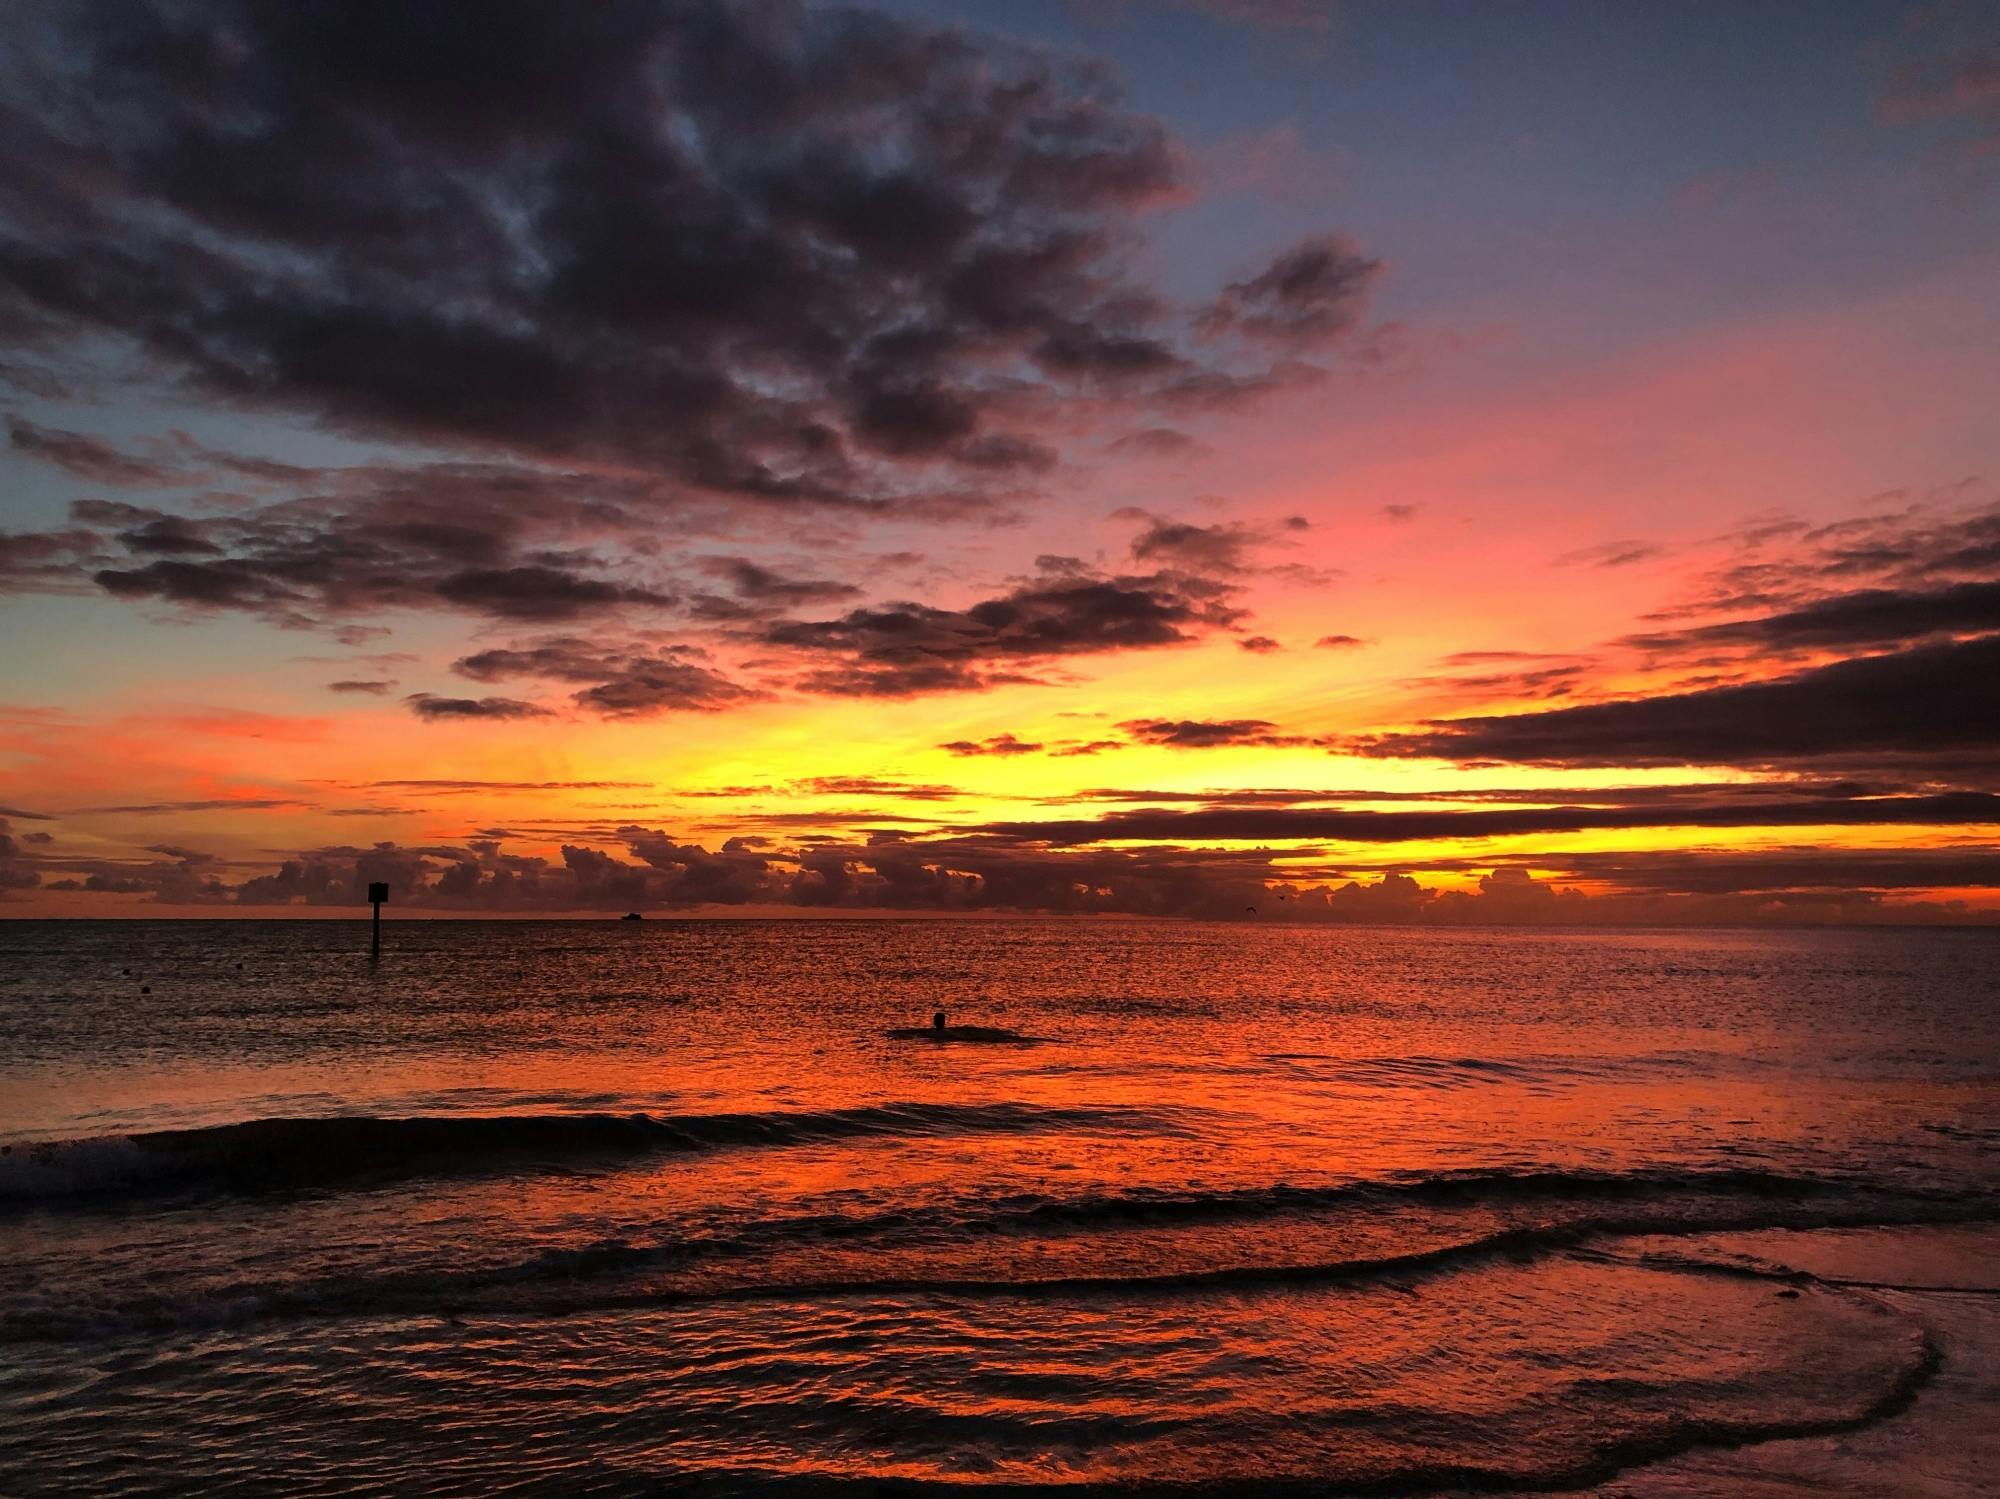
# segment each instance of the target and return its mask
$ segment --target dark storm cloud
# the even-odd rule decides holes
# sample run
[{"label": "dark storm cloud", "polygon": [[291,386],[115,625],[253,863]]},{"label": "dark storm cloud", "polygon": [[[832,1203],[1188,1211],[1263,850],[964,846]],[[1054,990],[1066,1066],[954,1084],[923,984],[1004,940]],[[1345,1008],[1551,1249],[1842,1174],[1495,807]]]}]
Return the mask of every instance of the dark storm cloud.
[{"label": "dark storm cloud", "polygon": [[583,684],[572,696],[579,707],[610,717],[635,718],[673,710],[715,710],[753,699],[760,694],[738,685],[691,659],[693,653],[685,648],[648,649],[610,646],[566,636],[544,639],[513,648],[493,648],[454,661],[452,670],[475,681],[488,682],[524,677]]},{"label": "dark storm cloud", "polygon": [[[1260,372],[1216,369],[1186,352],[1180,314],[1126,279],[1121,264],[1133,212],[1181,188],[1180,154],[1157,122],[1127,110],[1103,73],[1026,47],[882,15],[797,4],[685,0],[558,9],[528,4],[185,5],[110,1],[36,6],[17,18],[7,84],[12,168],[0,182],[0,268],[11,291],[0,317],[15,344],[49,351],[86,334],[111,333],[227,401],[308,412],[342,425],[437,444],[636,466],[692,490],[757,500],[858,504],[1045,467],[1051,456],[1024,391],[1114,393],[1137,402],[1206,378],[1255,384]],[[1372,266],[1338,240],[1321,239],[1228,291],[1209,319],[1258,338],[1316,341],[1349,325]]]},{"label": "dark storm cloud", "polygon": [[1869,589],[1839,594],[1774,614],[1675,631],[1646,633],[1628,636],[1620,643],[1651,652],[1679,652],[1714,646],[1777,649],[1893,644],[1947,634],[1976,634],[2000,630],[2000,581],[1963,582],[1932,590]]},{"label": "dark storm cloud", "polygon": [[855,610],[837,619],[817,622],[786,621],[769,626],[758,636],[762,644],[790,649],[809,662],[816,656],[830,657],[831,665],[808,670],[799,685],[810,691],[885,696],[972,689],[1025,678],[1019,668],[1052,658],[1184,644],[1207,630],[1233,625],[1241,616],[1227,601],[1231,588],[1217,580],[1165,572],[1143,576],[1102,576],[1075,571],[1064,559],[1044,559],[1045,573],[1007,593],[957,610],[907,602]]},{"label": "dark storm cloud", "polygon": [[419,717],[428,720],[456,720],[467,719],[512,720],[548,717],[550,711],[533,703],[516,699],[493,696],[476,699],[442,697],[427,693],[416,693],[404,699],[411,711]]},{"label": "dark storm cloud", "polygon": [[1749,800],[1661,808],[1572,806],[1434,811],[1370,811],[1230,806],[1187,811],[1148,809],[1110,812],[1093,819],[995,822],[981,827],[982,832],[1060,846],[1109,840],[1202,841],[1320,840],[1332,843],[1375,843],[1548,834],[1647,827],[1944,826],[2000,824],[2000,796],[1972,791],[1922,796]]},{"label": "dark storm cloud", "polygon": [[[1021,500],[1075,436],[1077,402],[1162,444],[1178,409],[1228,405],[1312,374],[1296,354],[1352,326],[1373,265],[1332,237],[1309,241],[1203,308],[1169,301],[1133,278],[1139,213],[1183,190],[1181,153],[1156,121],[1129,110],[1104,72],[1015,43],[899,18],[781,0],[658,0],[563,11],[529,4],[313,4],[29,3],[0,56],[0,95],[15,100],[0,179],[0,341],[37,359],[106,358],[221,403],[413,444],[429,462],[322,470],[216,451],[176,433],[127,449],[72,432],[16,422],[16,448],[98,482],[247,486],[188,498],[189,512],[81,509],[73,529],[0,538],[0,588],[88,592],[191,611],[235,610],[361,642],[381,628],[350,617],[411,608],[541,623],[678,607],[697,623],[743,626],[860,595],[853,580],[788,576],[748,557],[692,563],[728,585],[707,593],[671,576],[680,536],[742,534],[743,510],[801,505],[938,522]],[[901,695],[1024,679],[977,649],[899,653],[882,637],[958,613],[897,604],[797,630],[809,689]],[[1052,623],[1043,649],[993,642],[1006,662],[1097,648],[1062,643],[1065,612],[1080,639],[1167,644],[1196,622],[1174,590],[1105,579],[1101,600],[998,599]],[[684,698],[683,683],[610,680],[594,709],[630,715]]]},{"label": "dark storm cloud", "polygon": [[2000,751],[2000,696],[1991,685],[2000,679],[2000,636],[1837,662],[1770,681],[1521,714],[1439,720],[1418,731],[1377,736],[1352,746],[1359,754],[1582,766],[1713,764],[1830,761],[1876,756],[1943,756]]},{"label": "dark storm cloud", "polygon": [[977,741],[961,740],[944,743],[938,747],[954,755],[967,757],[978,756],[1008,757],[1041,751],[1045,746],[1040,742],[1023,741],[1009,731]]}]

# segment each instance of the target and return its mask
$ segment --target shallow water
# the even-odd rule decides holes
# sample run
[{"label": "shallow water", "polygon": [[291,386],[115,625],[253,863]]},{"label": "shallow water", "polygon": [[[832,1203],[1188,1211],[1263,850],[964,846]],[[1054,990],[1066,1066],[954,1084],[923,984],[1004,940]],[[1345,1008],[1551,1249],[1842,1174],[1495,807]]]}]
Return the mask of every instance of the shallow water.
[{"label": "shallow water", "polygon": [[[0,1492],[104,1492],[838,1489],[852,1483],[1462,1490],[1583,1483],[1693,1447],[1866,1426],[1903,1407],[1939,1367],[1938,1339],[1868,1288],[1714,1250],[1929,1224],[1976,1234],[2000,1215],[2000,934],[1975,932],[1427,932],[1180,923],[908,922],[395,923],[373,974],[361,923],[4,923],[0,947]],[[943,1007],[953,1022],[1041,1037],[1038,1045],[893,1038]]]}]

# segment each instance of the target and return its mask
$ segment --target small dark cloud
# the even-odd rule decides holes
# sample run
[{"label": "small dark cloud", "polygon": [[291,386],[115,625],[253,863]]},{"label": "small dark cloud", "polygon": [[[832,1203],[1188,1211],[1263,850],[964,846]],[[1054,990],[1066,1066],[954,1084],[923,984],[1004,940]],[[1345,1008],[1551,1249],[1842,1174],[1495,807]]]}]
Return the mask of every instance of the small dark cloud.
[{"label": "small dark cloud", "polygon": [[1044,747],[1041,742],[1023,741],[1011,733],[1002,733],[978,741],[961,740],[944,743],[938,747],[955,755],[968,757],[979,756],[1007,757],[1041,751]]},{"label": "small dark cloud", "polygon": [[1290,746],[1311,743],[1309,738],[1278,733],[1276,725],[1268,721],[1251,719],[1213,721],[1156,719],[1123,721],[1119,725],[1135,742],[1177,748],[1210,748],[1235,745]]},{"label": "small dark cloud", "polygon": [[1413,520],[1422,507],[1411,503],[1391,503],[1380,506],[1380,514],[1387,520],[1395,524],[1404,524]]},{"label": "small dark cloud", "polygon": [[1268,636],[1255,635],[1241,638],[1237,641],[1238,648],[1251,654],[1266,654],[1281,651],[1283,648],[1280,642]]},{"label": "small dark cloud", "polygon": [[1359,637],[1345,634],[1330,634],[1318,638],[1314,643],[1316,648],[1344,650],[1364,647],[1370,643]]},{"label": "small dark cloud", "polygon": [[1200,324],[1208,334],[1233,333],[1278,345],[1305,346],[1323,343],[1348,335],[1358,323],[1362,304],[1382,268],[1343,236],[1331,235],[1308,239],[1283,253],[1257,275],[1230,285],[1204,313]]},{"label": "small dark cloud", "polygon": [[74,815],[148,815],[227,811],[257,811],[308,807],[312,804],[297,799],[279,798],[241,798],[181,801],[172,801],[92,807],[75,809]]},{"label": "small dark cloud", "polygon": [[8,419],[9,443],[13,451],[52,464],[88,482],[113,486],[154,487],[185,482],[175,467],[131,456],[105,440],[84,434],[39,426],[15,415]]},{"label": "small dark cloud", "polygon": [[649,649],[600,645],[574,636],[558,636],[511,648],[493,648],[459,659],[452,670],[475,681],[488,682],[524,677],[581,684],[572,701],[586,710],[614,718],[648,717],[667,711],[713,711],[761,696],[696,662],[688,648]]},{"label": "small dark cloud", "polygon": [[415,693],[404,700],[416,716],[430,721],[465,719],[516,720],[551,716],[549,710],[527,701],[503,697],[488,697],[477,699],[443,697],[428,693]]},{"label": "small dark cloud", "polygon": [[337,694],[347,694],[386,695],[396,687],[397,683],[392,680],[343,679],[328,683],[328,690]]},{"label": "small dark cloud", "polygon": [[755,604],[791,608],[816,604],[835,603],[858,596],[864,591],[855,584],[829,579],[789,577],[741,557],[710,557],[701,562],[705,571],[726,581],[739,598]]},{"label": "small dark cloud", "polygon": [[1570,551],[1557,557],[1554,564],[1559,567],[1584,566],[1599,568],[1615,568],[1628,566],[1663,556],[1663,548],[1654,543],[1627,540],[1610,542]]},{"label": "small dark cloud", "polygon": [[1154,459],[1173,459],[1191,457],[1206,451],[1202,443],[1177,429],[1165,427],[1151,427],[1129,433],[1108,444],[1107,451],[1120,456]]},{"label": "small dark cloud", "polygon": [[390,790],[413,790],[448,794],[495,791],[514,792],[651,789],[651,783],[624,781],[521,781],[442,779],[391,779],[370,781],[362,784],[367,789]]}]

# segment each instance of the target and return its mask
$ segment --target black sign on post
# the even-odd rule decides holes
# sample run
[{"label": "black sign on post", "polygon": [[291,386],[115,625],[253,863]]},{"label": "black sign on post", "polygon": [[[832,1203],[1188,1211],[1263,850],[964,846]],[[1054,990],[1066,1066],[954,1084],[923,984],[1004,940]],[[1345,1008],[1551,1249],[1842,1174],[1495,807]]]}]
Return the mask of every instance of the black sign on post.
[{"label": "black sign on post", "polygon": [[385,882],[371,882],[368,887],[368,898],[373,908],[373,918],[371,948],[371,964],[380,963],[380,920],[381,906],[389,897],[389,885]]}]

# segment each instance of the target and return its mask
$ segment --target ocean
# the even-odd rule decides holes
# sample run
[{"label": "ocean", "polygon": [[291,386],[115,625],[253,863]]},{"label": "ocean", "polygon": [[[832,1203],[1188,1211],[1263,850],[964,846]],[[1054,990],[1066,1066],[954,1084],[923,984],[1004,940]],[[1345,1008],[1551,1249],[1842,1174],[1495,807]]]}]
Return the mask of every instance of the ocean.
[{"label": "ocean", "polygon": [[[0,1493],[41,1494],[901,1493],[914,1492],[1468,1493],[1568,1488],[1623,1494],[1995,1493],[2000,1156],[2000,932],[1429,930],[1025,919],[964,921],[391,922],[372,971],[365,922],[0,922]],[[1021,1039],[924,1035],[933,1013]]]}]

